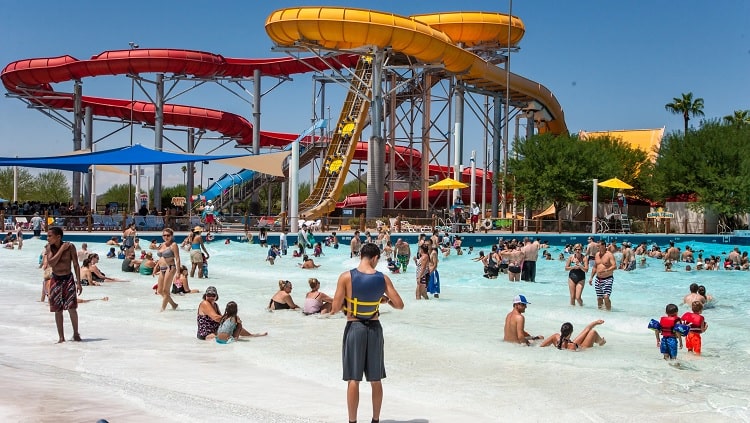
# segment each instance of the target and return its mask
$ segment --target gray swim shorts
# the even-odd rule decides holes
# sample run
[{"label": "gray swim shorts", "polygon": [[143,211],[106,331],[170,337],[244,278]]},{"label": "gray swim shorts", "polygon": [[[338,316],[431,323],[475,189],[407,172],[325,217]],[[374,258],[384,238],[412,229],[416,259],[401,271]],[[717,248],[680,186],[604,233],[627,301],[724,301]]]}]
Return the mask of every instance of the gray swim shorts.
[{"label": "gray swim shorts", "polygon": [[382,327],[378,320],[349,321],[346,326],[343,338],[342,358],[343,368],[343,380],[347,381],[352,380],[361,381],[364,374],[368,382],[379,381],[386,377],[384,362],[384,341]]}]

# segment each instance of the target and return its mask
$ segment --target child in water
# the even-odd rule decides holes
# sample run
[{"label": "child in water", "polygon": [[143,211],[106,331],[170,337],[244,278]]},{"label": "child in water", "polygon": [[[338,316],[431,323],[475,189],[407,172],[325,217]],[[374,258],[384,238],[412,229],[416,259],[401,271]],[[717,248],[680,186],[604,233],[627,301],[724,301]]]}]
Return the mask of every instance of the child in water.
[{"label": "child in water", "polygon": [[208,257],[204,254],[202,254],[202,277],[204,278],[208,278],[208,262],[207,264]]},{"label": "child in water", "polygon": [[219,323],[219,327],[215,338],[217,343],[224,344],[232,342],[241,336],[252,336],[254,337],[267,335],[267,332],[255,334],[250,333],[244,329],[243,330],[242,322],[238,315],[238,309],[237,304],[233,301],[231,301],[226,304],[225,311]]},{"label": "child in water", "polygon": [[683,349],[682,336],[675,330],[675,326],[681,323],[681,319],[678,315],[678,307],[674,304],[668,304],[665,309],[666,315],[661,317],[660,322],[660,330],[655,332],[657,345],[665,360],[675,360],[677,356],[677,347],[679,341],[679,348]]},{"label": "child in water", "polygon": [[702,317],[703,305],[702,301],[693,301],[691,305],[692,312],[685,312],[681,319],[684,323],[690,326],[690,331],[686,337],[686,345],[688,352],[692,352],[697,355],[701,355],[702,341],[701,334],[707,330],[707,325],[703,315]]}]

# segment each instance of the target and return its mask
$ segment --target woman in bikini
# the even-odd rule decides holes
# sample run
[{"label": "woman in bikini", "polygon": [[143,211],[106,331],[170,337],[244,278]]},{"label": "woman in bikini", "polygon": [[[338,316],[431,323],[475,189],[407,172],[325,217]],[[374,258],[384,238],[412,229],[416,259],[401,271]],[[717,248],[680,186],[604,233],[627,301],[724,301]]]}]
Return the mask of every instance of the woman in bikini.
[{"label": "woman in bikini", "polygon": [[80,277],[81,285],[86,286],[98,286],[102,284],[92,278],[92,274],[90,269],[91,261],[91,257],[87,257],[89,258],[84,259],[80,271]]},{"label": "woman in bikini", "polygon": [[573,325],[568,322],[564,323],[561,328],[561,332],[544,339],[539,347],[546,347],[550,345],[555,345],[557,349],[563,349],[575,351],[592,347],[595,343],[602,347],[607,341],[597,333],[594,327],[604,323],[604,320],[597,320],[588,324],[580,334],[573,340],[570,339],[573,331]]},{"label": "woman in bikini", "polygon": [[279,290],[274,294],[269,303],[268,308],[270,310],[276,310],[299,309],[292,299],[290,294],[292,290],[292,283],[287,280],[278,280]]},{"label": "woman in bikini", "polygon": [[97,265],[99,261],[99,255],[95,253],[90,255],[87,260],[90,261],[86,267],[89,271],[88,283],[97,282],[123,282],[127,280],[125,280],[116,278],[108,277],[99,269]]},{"label": "woman in bikini", "polygon": [[303,313],[307,315],[320,313],[321,314],[328,314],[331,309],[333,299],[324,293],[319,291],[320,285],[321,285],[317,278],[310,278],[308,281],[311,291],[306,294],[303,310]]},{"label": "woman in bikini", "polygon": [[586,279],[586,274],[588,271],[588,261],[582,253],[582,245],[577,243],[574,247],[574,252],[569,257],[565,266],[565,270],[569,271],[568,280],[570,295],[570,305],[575,306],[577,302],[579,306],[583,306],[582,296],[582,291],[585,285]]},{"label": "woman in bikini", "polygon": [[162,232],[164,241],[159,248],[157,255],[159,258],[157,262],[157,267],[159,271],[157,286],[157,294],[162,295],[162,301],[161,312],[166,309],[167,304],[171,305],[172,309],[176,309],[179,305],[173,301],[170,294],[171,285],[178,268],[181,266],[178,246],[174,241],[174,231],[170,228],[165,228]]}]

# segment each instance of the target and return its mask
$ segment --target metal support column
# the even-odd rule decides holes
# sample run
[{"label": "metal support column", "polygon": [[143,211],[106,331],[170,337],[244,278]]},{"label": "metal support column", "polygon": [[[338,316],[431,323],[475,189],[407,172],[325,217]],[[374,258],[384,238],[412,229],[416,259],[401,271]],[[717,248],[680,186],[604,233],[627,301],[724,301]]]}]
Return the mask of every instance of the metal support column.
[{"label": "metal support column", "polygon": [[366,216],[372,218],[382,217],[384,186],[385,152],[385,146],[382,135],[383,100],[382,85],[384,53],[383,49],[377,49],[374,55],[372,69],[372,90],[371,113],[371,123],[372,135],[369,140],[368,151],[367,196]]},{"label": "metal support column", "polygon": [[[254,155],[258,155],[260,152],[260,138],[261,116],[261,74],[260,69],[255,69],[253,75],[253,148],[252,150]],[[252,196],[252,203],[258,203],[258,190],[254,188]]]},{"label": "metal support column", "polygon": [[[188,210],[192,210],[192,197],[194,190],[195,183],[194,172],[195,166],[194,162],[188,162],[186,165],[187,172],[186,179],[186,195]],[[190,128],[187,133],[187,153],[194,154],[196,146],[195,143],[195,129]]]},{"label": "metal support column", "polygon": [[[160,152],[163,148],[163,134],[164,112],[164,74],[156,74],[155,116],[155,149]],[[162,165],[157,163],[154,167],[153,200],[154,207],[159,213],[162,209],[161,199],[162,187]],[[140,180],[140,174],[136,177]]]},{"label": "metal support column", "polygon": [[429,178],[429,168],[431,152],[430,134],[431,124],[432,80],[433,76],[429,73],[423,74],[423,110],[421,134],[422,142],[421,183],[421,202],[420,209],[429,210],[429,197],[428,193],[430,181]]},{"label": "metal support column", "polygon": [[[80,80],[76,79],[74,83],[74,106],[73,129],[73,147],[75,151],[81,150],[82,138],[82,122],[83,118],[82,111],[82,85]],[[75,207],[79,204],[81,196],[81,172],[73,172],[72,177],[72,203]]]},{"label": "metal support column", "polygon": [[[94,179],[95,165],[92,165],[89,173],[85,174],[83,182],[83,203],[89,203],[89,210],[83,210],[86,212],[90,211],[96,212],[96,195],[93,186]],[[93,115],[91,106],[87,106],[85,109],[84,120],[84,124],[86,129],[85,140],[85,148],[92,153],[94,151],[93,136]]]},{"label": "metal support column", "polygon": [[[461,182],[461,168],[463,160],[463,132],[464,110],[464,90],[463,83],[458,81],[455,87],[455,93],[454,102],[455,106],[454,127],[454,149],[455,153],[454,158],[454,179]],[[460,190],[456,189],[454,192],[454,203],[456,198],[460,197]]]},{"label": "metal support column", "polygon": [[[501,147],[501,136],[500,132],[501,114],[501,99],[498,95],[493,98],[493,130],[492,139],[493,151],[492,170],[493,174],[492,201],[492,216],[498,216],[499,210],[498,206],[499,202],[498,196],[500,173]],[[500,216],[504,218],[506,216]]]}]

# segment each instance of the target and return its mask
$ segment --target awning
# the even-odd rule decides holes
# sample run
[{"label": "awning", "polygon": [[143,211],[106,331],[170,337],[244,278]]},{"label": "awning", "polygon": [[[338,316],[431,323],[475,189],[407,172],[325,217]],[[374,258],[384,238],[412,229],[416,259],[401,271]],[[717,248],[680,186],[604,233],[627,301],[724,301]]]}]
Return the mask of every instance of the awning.
[{"label": "awning", "polygon": [[543,217],[550,216],[554,216],[556,212],[556,209],[553,203],[551,206],[550,206],[542,212],[536,215],[532,216],[532,219],[542,218]]},{"label": "awning", "polygon": [[277,176],[283,176],[282,162],[290,153],[289,151],[251,156],[247,155],[203,155],[153,150],[136,143],[136,145],[106,150],[76,154],[67,154],[58,156],[21,158],[0,157],[0,166],[15,166],[50,169],[57,169],[87,173],[91,165],[111,165],[115,166],[130,165],[173,164],[192,162],[229,160],[228,164],[242,168],[251,169]]}]

